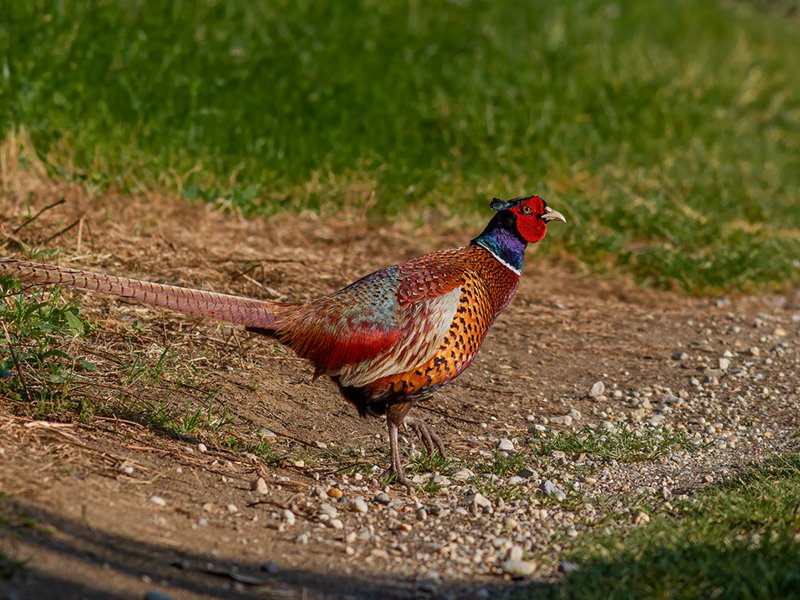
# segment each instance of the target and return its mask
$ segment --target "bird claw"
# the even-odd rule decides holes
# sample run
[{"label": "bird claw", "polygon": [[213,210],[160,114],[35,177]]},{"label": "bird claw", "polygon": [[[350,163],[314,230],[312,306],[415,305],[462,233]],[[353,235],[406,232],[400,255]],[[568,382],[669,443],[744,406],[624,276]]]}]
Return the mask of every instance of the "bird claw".
[{"label": "bird claw", "polygon": [[[382,476],[388,480],[403,485],[410,491],[414,490],[418,487],[406,477],[403,471],[398,439],[398,428],[395,422],[387,419],[390,445],[391,466]],[[429,457],[433,457],[437,451],[444,460],[445,456],[444,446],[438,435],[432,431],[426,422],[422,418],[406,416],[402,424],[415,432],[424,446]]]},{"label": "bird claw", "polygon": [[446,458],[446,454],[443,443],[439,437],[422,418],[416,417],[406,417],[403,423],[414,431],[424,446],[429,457],[433,457],[434,453],[438,452],[443,459]]}]

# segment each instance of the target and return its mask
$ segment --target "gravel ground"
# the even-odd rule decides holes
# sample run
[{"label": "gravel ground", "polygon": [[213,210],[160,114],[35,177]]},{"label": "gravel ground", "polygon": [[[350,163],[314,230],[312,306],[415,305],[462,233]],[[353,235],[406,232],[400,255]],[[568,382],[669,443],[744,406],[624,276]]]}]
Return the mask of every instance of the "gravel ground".
[{"label": "gravel ground", "polygon": [[[356,598],[498,598],[553,582],[577,566],[568,561],[569,549],[606,523],[639,528],[676,500],[779,453],[797,450],[800,391],[800,295],[795,291],[760,297],[693,299],[638,289],[621,280],[584,277],[544,256],[532,254],[517,298],[498,321],[472,368],[419,411],[443,437],[451,460],[409,465],[417,490],[387,485],[381,476],[388,463],[382,422],[357,418],[328,381],[314,381],[305,364],[265,339],[104,298],[80,296],[85,318],[100,324],[90,340],[69,342],[71,352],[87,354],[100,365],[93,381],[97,404],[109,408],[91,420],[57,423],[24,417],[5,404],[0,415],[0,519],[9,533],[0,544],[5,556],[28,563],[20,573],[0,581],[0,592],[11,598],[249,597]],[[374,268],[439,247],[462,243],[469,235],[406,225],[371,227],[348,216],[331,222],[309,217],[282,217],[269,223],[242,221],[166,198],[93,197],[76,187],[61,189],[40,180],[30,184],[33,204],[61,192],[69,201],[36,221],[30,235],[57,229],[78,213],[94,224],[91,248],[79,250],[69,238],[59,260],[118,274],[138,273],[158,280],[262,297],[301,298],[331,290]],[[185,413],[187,404],[202,407],[209,389],[227,419],[222,427],[179,436],[150,425],[125,404],[126,394]],[[113,367],[133,353],[155,363],[166,345],[175,353],[175,371],[193,364],[199,381],[177,386],[168,372],[160,383],[139,382],[123,390],[114,384]],[[275,452],[268,457],[225,443],[229,436],[264,439]],[[16,223],[11,209],[0,220],[5,229]],[[413,435],[403,447],[414,449]]]}]

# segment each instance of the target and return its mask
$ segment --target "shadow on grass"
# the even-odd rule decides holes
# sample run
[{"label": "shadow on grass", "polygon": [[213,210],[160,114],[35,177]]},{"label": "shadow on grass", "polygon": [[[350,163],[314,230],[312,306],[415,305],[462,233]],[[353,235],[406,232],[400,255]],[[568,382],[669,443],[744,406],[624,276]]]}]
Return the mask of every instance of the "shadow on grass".
[{"label": "shadow on grass", "polygon": [[757,599],[800,598],[800,542],[785,539],[777,542],[765,542],[756,547],[750,547],[745,543],[722,548],[709,544],[688,544],[677,547],[652,546],[639,553],[632,552],[590,562],[569,576],[564,583],[552,586],[542,594],[533,590],[525,596],[533,598],[594,598],[601,599],[658,598],[672,599],[745,598]]},{"label": "shadow on grass", "polygon": [[557,598],[738,598],[758,599],[800,598],[800,454],[794,452],[742,470],[730,480],[700,491],[690,501],[680,502],[670,512],[657,515],[647,526],[609,533],[592,534],[580,541],[573,557],[583,566],[570,574],[565,581],[548,589],[543,596]]}]

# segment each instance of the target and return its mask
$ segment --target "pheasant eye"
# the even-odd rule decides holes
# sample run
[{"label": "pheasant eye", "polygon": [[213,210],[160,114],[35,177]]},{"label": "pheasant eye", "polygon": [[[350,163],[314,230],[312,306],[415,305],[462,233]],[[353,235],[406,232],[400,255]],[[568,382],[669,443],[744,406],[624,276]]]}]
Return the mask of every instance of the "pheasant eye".
[{"label": "pheasant eye", "polygon": [[521,209],[522,214],[527,215],[529,215],[533,213],[532,209],[530,205],[524,205]]}]

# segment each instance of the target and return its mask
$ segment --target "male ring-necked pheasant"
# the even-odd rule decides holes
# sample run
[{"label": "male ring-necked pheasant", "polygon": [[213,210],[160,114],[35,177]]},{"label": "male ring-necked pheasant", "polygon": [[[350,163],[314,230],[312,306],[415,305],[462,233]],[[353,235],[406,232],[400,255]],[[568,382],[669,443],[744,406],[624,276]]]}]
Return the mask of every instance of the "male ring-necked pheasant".
[{"label": "male ring-necked pheasant", "polygon": [[483,232],[466,246],[432,253],[375,272],[328,296],[297,303],[272,302],[159,284],[8,258],[0,258],[0,274],[10,275],[28,283],[62,285],[129,298],[143,303],[168,308],[185,314],[244,325],[248,330],[273,336],[313,364],[316,375],[328,375],[361,415],[387,416],[392,468],[398,482],[409,485],[404,475],[398,443],[398,429],[405,425],[416,431],[427,451],[445,453],[440,441],[421,418],[407,415],[415,402],[428,397],[467,368],[480,347],[492,322],[512,298],[519,282],[525,247],[544,238],[548,221],[566,221],[562,214],[552,209],[538,195],[503,201],[495,198],[490,205],[497,212]]}]

